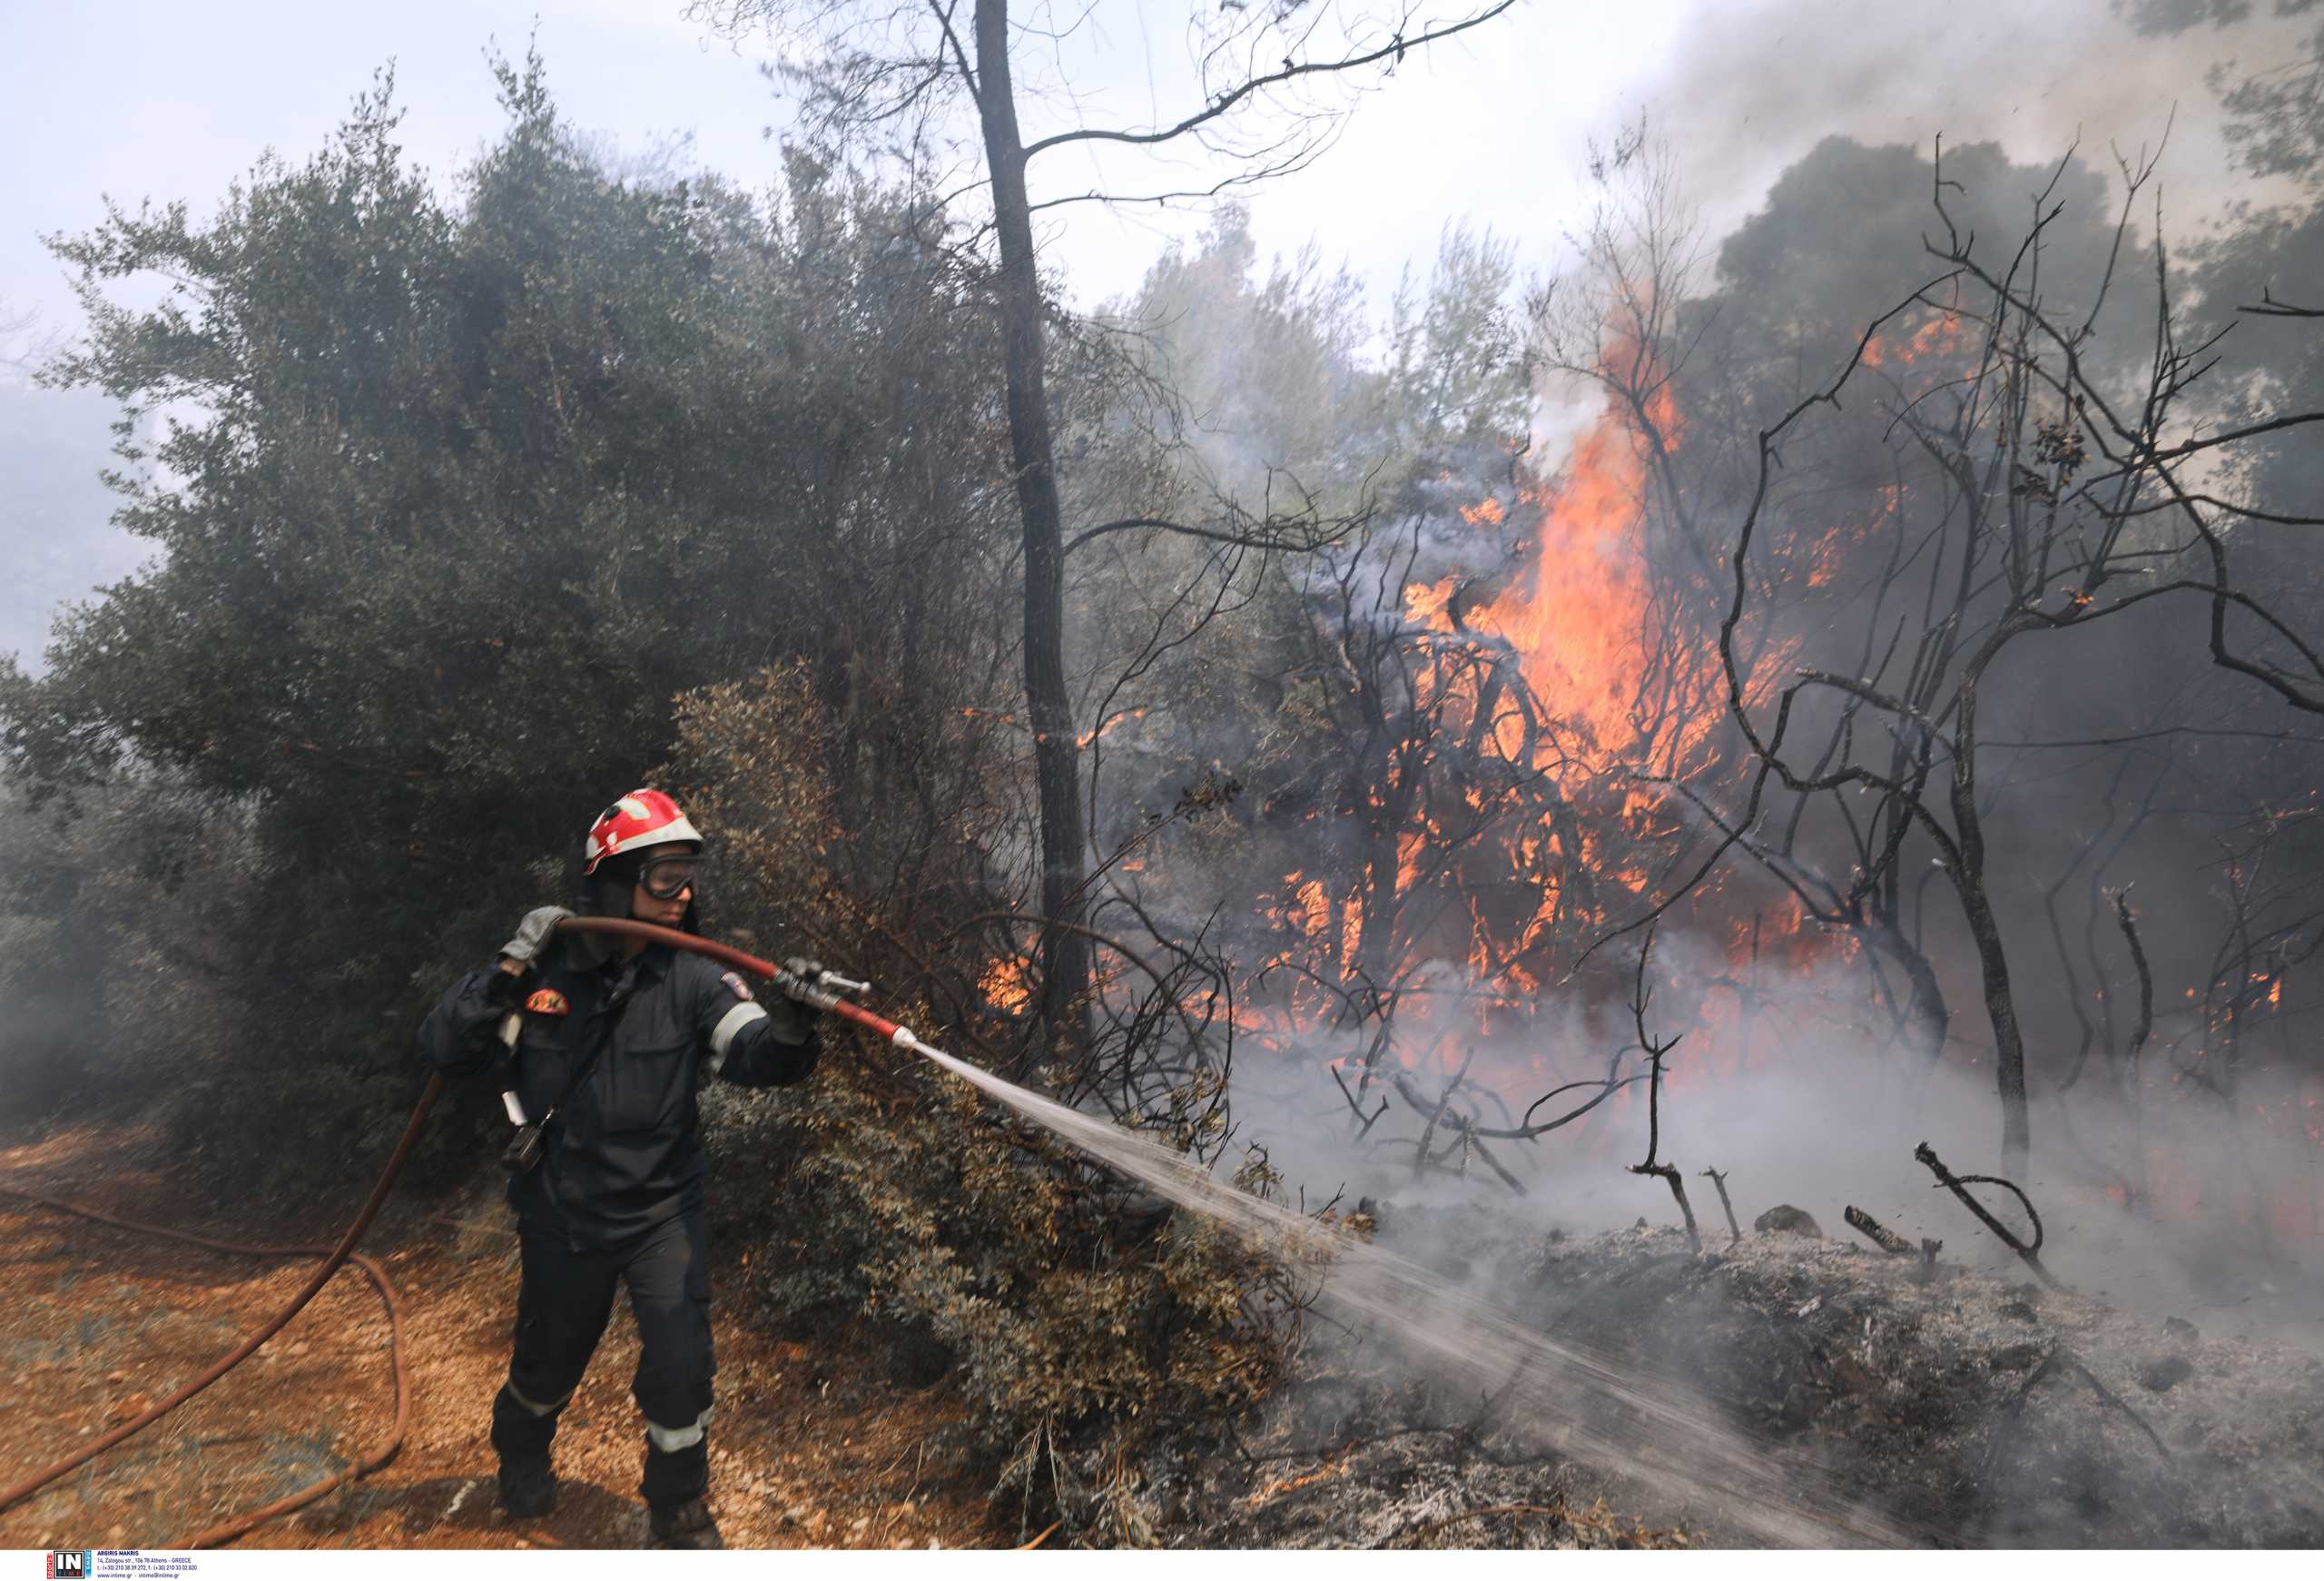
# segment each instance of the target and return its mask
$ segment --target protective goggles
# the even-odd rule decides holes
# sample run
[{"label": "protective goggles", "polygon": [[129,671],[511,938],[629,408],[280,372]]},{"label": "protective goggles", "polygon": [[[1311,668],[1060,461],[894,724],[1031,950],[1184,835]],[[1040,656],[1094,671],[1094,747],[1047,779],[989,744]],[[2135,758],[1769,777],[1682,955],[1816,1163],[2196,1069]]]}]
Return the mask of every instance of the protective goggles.
[{"label": "protective goggles", "polygon": [[696,854],[673,854],[647,858],[641,865],[637,882],[650,896],[662,900],[673,900],[691,888],[698,888],[706,868],[704,859]]}]

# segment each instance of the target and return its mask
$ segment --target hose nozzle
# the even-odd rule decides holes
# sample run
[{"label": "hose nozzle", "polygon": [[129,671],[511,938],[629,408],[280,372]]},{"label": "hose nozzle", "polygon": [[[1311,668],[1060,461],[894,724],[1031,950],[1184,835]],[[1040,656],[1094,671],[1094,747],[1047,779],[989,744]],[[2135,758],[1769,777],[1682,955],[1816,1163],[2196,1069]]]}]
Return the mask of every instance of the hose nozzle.
[{"label": "hose nozzle", "polygon": [[812,977],[794,971],[787,964],[773,971],[773,981],[790,997],[824,1011],[834,1010],[843,994],[855,994],[869,992],[870,982],[852,980],[826,969],[819,969]]}]

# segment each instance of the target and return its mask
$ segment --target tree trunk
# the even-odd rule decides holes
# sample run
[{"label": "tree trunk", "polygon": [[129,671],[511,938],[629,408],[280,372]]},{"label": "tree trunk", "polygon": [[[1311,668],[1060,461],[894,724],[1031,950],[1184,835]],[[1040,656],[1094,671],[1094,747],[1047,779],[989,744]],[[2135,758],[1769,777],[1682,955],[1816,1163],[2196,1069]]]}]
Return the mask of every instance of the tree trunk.
[{"label": "tree trunk", "polygon": [[1959,693],[1950,799],[1959,842],[1960,871],[1953,875],[1978,955],[1984,992],[1995,1043],[1998,1090],[2003,1114],[2002,1172],[2012,1179],[2024,1180],[2030,1152],[2030,1131],[2022,1031],[2015,1011],[2007,958],[1984,881],[1984,848],[1975,799],[1974,766],[1977,688],[1984,666],[2011,633],[2005,625],[1965,671]]},{"label": "tree trunk", "polygon": [[[1085,835],[1078,791],[1078,749],[1062,663],[1063,620],[1061,514],[1046,394],[1043,312],[1009,64],[1006,0],[975,0],[974,19],[979,104],[1000,255],[1000,292],[1008,417],[1022,526],[1024,558],[1024,658],[1029,713],[1033,732],[1040,826],[1042,914],[1055,922],[1079,922]],[[1050,926],[1041,935],[1042,1011],[1054,1033],[1072,1029],[1070,1008],[1087,991],[1089,950],[1084,936]]]}]

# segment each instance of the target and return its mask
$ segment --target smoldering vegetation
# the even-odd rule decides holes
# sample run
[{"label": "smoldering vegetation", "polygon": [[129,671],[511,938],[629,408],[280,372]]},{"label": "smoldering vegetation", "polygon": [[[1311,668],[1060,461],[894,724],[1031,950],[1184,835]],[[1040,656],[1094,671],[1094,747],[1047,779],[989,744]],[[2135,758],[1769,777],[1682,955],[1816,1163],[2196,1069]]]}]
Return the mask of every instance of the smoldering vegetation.
[{"label": "smoldering vegetation", "polygon": [[1564,1434],[1565,1409],[1530,1398],[1514,1367],[1481,1387],[1452,1387],[1443,1369],[1378,1333],[1320,1338],[1301,1362],[1299,1388],[1284,1390],[1226,1454],[1157,1457],[1142,1495],[1151,1525],[1187,1546],[1640,1547],[1750,1545],[1776,1533],[1819,1546],[1887,1542],[2017,1546],[2312,1546],[2319,1537],[2313,1418],[2324,1371],[2311,1346],[2224,1339],[2175,1314],[2153,1319],[2036,1284],[1919,1269],[1866,1245],[1776,1231],[1697,1254],[1675,1226],[1618,1231],[1580,1240],[1542,1236],[1470,1212],[1413,1214],[1401,1239],[1475,1264],[1491,1304],[1693,1407],[1716,1432],[1746,1443],[1780,1485],[1747,1502],[1719,1473],[1720,1456],[1681,1429],[1667,1445],[1677,1478],[1590,1455]]},{"label": "smoldering vegetation", "polygon": [[[307,163],[261,164],[216,216],[126,210],[57,251],[82,272],[88,331],[47,375],[179,420],[125,449],[120,518],[157,558],[58,624],[43,674],[0,673],[12,819],[0,832],[10,1122],[146,1123],[221,1197],[312,1189],[386,1146],[419,1084],[408,1038],[428,998],[565,882],[570,844],[611,788],[665,784],[715,838],[710,932],[873,977],[881,1004],[984,1070],[1126,1131],[1338,1250],[1223,1234],[1216,1197],[1098,1161],[916,1062],[843,1061],[799,1092],[714,1104],[714,1144],[766,1165],[728,1192],[755,1310],[804,1332],[847,1330],[975,1405],[960,1449],[1000,1467],[1009,1521],[1093,1542],[1528,1542],[1817,1538],[1734,1516],[1738,1496],[1797,1475],[1838,1541],[2311,1544],[2324,1165],[2319,792],[2324,234],[2308,48],[2289,76],[2221,79],[2230,145],[2293,197],[2189,240],[2159,222],[2152,164],[1824,138],[1726,235],[1694,227],[1689,155],[1629,126],[1590,156],[1599,205],[1558,272],[1522,279],[1506,242],[1453,228],[1430,272],[1379,295],[1313,253],[1263,263],[1239,210],[1157,260],[1134,297],[1047,323],[1064,556],[1062,629],[1029,632],[992,267],[979,228],[857,148],[789,148],[777,186],[613,170],[559,119],[540,61],[503,64],[508,133],[450,188],[404,163],[386,84]],[[1028,637],[1065,653],[1085,847],[1069,918],[1046,915]],[[1343,1308],[1370,1255],[1419,1270],[1452,1316],[1435,1346]],[[1659,1436],[1576,1417],[1533,1372],[1538,1350],[1670,1408]],[[463,1180],[487,1157],[494,1106],[472,1094],[428,1133],[422,1189]],[[181,282],[154,311],[112,306],[113,282],[159,272]],[[1049,971],[1069,934],[1089,984],[1060,1007]],[[1853,1208],[1909,1250],[1841,1242]]]}]

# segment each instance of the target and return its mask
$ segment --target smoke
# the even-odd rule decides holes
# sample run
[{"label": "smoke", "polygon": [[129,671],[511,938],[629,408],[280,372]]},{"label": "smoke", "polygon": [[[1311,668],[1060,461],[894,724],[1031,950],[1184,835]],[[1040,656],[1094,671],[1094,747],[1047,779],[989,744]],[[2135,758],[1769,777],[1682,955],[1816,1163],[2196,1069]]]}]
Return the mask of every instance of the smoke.
[{"label": "smoke", "polygon": [[2231,181],[2221,114],[2203,80],[2208,67],[2231,54],[2248,64],[2290,59],[2301,20],[2257,6],[2232,29],[2191,33],[2133,26],[2116,0],[2069,0],[2032,7],[1983,0],[1935,9],[1868,8],[1837,0],[1758,0],[1749,4],[1702,7],[1667,68],[1639,89],[1654,122],[1677,147],[1713,229],[1725,230],[1762,197],[1777,173],[1828,135],[1875,143],[1906,143],[1926,154],[1941,133],[1947,146],[1994,141],[2019,163],[2049,163],[2075,143],[2111,173],[2110,143],[2131,153],[2171,136],[2171,205],[2181,220],[2209,218],[2243,183]]},{"label": "smoke", "polygon": [[[1942,1240],[1945,1265],[2017,1280],[2028,1272],[1913,1156],[1924,1141],[1959,1175],[1993,1171],[1996,1097],[1990,1071],[1953,1060],[1923,1062],[1867,1035],[1879,1013],[1866,998],[1862,973],[1836,968],[1768,981],[1759,1033],[1748,1057],[1704,1024],[1705,983],[1731,975],[1724,953],[1709,942],[1672,932],[1656,941],[1647,1032],[1659,1042],[1679,1034],[1659,1098],[1658,1160],[1679,1167],[1707,1248],[1724,1247],[1728,1233],[1708,1169],[1723,1173],[1743,1230],[1776,1205],[1801,1207],[1832,1237],[1851,1238],[1842,1210],[1856,1205],[1906,1238]],[[2311,1146],[2240,1133],[2227,1118],[2198,1105],[2153,1103],[2143,1114],[2094,1087],[2036,1107],[2037,1166],[2022,1184],[2043,1218],[2044,1265],[2073,1289],[2148,1316],[2191,1316],[2221,1332],[2313,1342],[2324,1284],[2324,1173]],[[1522,1191],[1473,1159],[1424,1172],[1414,1166],[1415,1112],[1384,1080],[1366,1090],[1367,1116],[1385,1095],[1389,1111],[1367,1131],[1339,1096],[1327,1069],[1335,1061],[1353,1088],[1365,1051],[1355,1037],[1307,1036],[1273,1076],[1239,1084],[1235,1112],[1245,1141],[1261,1147],[1310,1206],[1371,1199],[1392,1234],[1401,1215],[1453,1210],[1504,1226],[1512,1261],[1529,1239],[1679,1221],[1665,1183],[1627,1171],[1645,1158],[1649,1130],[1646,1083],[1625,1087],[1573,1125],[1529,1141],[1483,1141]],[[1560,1001],[1514,1032],[1480,1043],[1460,1090],[1447,1093],[1450,1062],[1399,1072],[1423,1098],[1492,1131],[1556,1085],[1602,1077],[1611,1051],[1631,1045],[1623,1073],[1645,1074],[1628,1006]],[[2077,1159],[2151,1159],[2167,1201],[2142,1212],[2111,1191],[2113,1177]],[[1984,1190],[1990,1207],[2030,1241],[2031,1227],[2005,1193]],[[1561,1113],[1594,1095],[1585,1088],[1542,1112]]]}]

